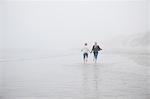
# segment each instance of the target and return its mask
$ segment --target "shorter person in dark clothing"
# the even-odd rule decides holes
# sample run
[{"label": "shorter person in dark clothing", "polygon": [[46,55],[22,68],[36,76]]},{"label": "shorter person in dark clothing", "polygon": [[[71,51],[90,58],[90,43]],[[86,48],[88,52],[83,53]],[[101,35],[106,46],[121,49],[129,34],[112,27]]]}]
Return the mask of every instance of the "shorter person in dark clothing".
[{"label": "shorter person in dark clothing", "polygon": [[99,44],[98,46],[96,41],[94,45],[93,45],[91,53],[93,52],[94,56],[94,61],[96,64],[97,60],[98,53],[101,49],[102,50],[99,46]]}]

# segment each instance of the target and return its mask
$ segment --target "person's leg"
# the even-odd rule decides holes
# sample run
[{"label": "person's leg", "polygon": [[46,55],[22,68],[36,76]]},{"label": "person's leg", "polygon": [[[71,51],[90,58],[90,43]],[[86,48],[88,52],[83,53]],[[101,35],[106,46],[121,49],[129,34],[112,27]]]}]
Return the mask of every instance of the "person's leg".
[{"label": "person's leg", "polygon": [[93,51],[94,57],[93,61],[97,60],[96,59],[96,53],[94,52]]},{"label": "person's leg", "polygon": [[88,53],[86,53],[86,63],[88,60]]},{"label": "person's leg", "polygon": [[95,64],[97,62],[98,52],[95,52]]},{"label": "person's leg", "polygon": [[98,56],[98,51],[96,54],[96,61]]},{"label": "person's leg", "polygon": [[85,60],[86,56],[84,52],[83,56],[83,60],[85,64]]}]

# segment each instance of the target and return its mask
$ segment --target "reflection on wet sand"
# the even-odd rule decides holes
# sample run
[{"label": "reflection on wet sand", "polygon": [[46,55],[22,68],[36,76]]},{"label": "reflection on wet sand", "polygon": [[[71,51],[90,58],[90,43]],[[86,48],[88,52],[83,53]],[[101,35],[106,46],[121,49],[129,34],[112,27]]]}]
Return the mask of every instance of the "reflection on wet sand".
[{"label": "reflection on wet sand", "polygon": [[99,61],[97,64],[90,62],[92,63],[85,64],[79,63],[80,56],[69,57],[71,56],[65,56],[60,58],[56,58],[52,59],[52,58],[43,59],[18,61],[14,61],[2,62],[0,66],[3,68],[3,83],[1,95],[2,99],[59,99],[149,99],[149,90],[148,86],[150,85],[149,81],[150,75],[148,72],[150,68],[141,64],[137,64],[134,60],[130,59],[130,55],[124,56],[125,55],[108,54],[104,54],[103,57],[103,61]]},{"label": "reflection on wet sand", "polygon": [[96,64],[93,66],[91,65],[83,66],[83,83],[84,95],[84,99],[99,99],[99,89],[98,85],[100,84],[99,73],[99,68]]}]

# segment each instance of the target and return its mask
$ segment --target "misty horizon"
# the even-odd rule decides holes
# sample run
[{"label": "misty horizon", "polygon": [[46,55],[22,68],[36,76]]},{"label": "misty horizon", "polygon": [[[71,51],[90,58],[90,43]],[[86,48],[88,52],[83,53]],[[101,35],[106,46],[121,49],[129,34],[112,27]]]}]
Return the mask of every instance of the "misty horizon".
[{"label": "misty horizon", "polygon": [[144,33],[148,32],[147,25],[148,21],[147,16],[148,11],[146,5],[147,3],[143,1],[127,2],[96,2],[92,1],[88,2],[45,2],[33,2],[35,1],[29,2],[30,1],[24,2],[11,2],[7,1],[6,3],[1,3],[3,9],[1,12],[3,13],[1,17],[3,25],[1,31],[2,39],[2,44],[1,49],[42,49],[48,49],[57,50],[59,45],[59,49],[64,49],[78,48],[82,46],[86,41],[91,45],[96,41],[101,45],[105,47],[112,47],[111,40],[115,38],[114,44],[118,42],[117,39],[123,38],[123,36],[134,35],[141,33],[146,34]]}]

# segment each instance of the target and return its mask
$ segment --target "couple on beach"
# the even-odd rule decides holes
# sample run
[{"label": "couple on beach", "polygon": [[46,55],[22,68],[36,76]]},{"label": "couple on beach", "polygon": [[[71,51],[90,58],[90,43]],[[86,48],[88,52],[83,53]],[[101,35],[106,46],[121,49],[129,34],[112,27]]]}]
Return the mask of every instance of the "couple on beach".
[{"label": "couple on beach", "polygon": [[95,44],[93,46],[91,51],[90,51],[86,42],[84,45],[84,46],[81,51],[83,52],[83,57],[84,63],[87,63],[88,59],[88,54],[93,52],[94,58],[93,60],[96,64],[97,60],[98,53],[101,49],[102,50],[97,43],[96,41]]}]

